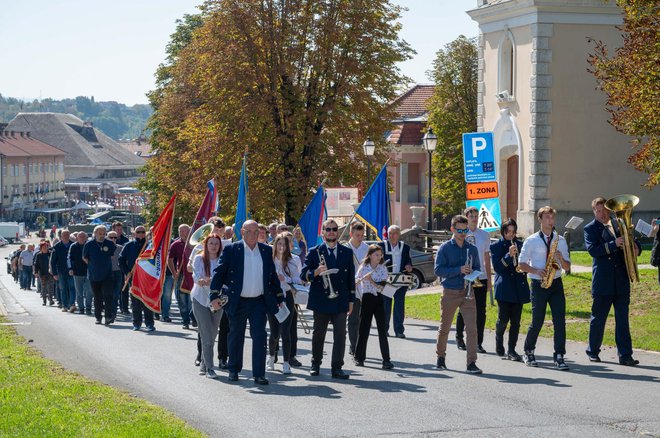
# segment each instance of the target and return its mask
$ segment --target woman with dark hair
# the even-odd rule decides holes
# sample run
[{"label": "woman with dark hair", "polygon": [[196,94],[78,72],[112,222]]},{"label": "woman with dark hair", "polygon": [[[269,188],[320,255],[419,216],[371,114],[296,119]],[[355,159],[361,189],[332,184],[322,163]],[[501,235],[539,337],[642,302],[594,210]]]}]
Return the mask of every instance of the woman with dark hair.
[{"label": "woman with dark hair", "polygon": [[267,370],[275,370],[275,357],[280,335],[282,339],[283,355],[283,374],[291,374],[290,360],[291,354],[291,322],[295,311],[294,306],[293,288],[292,283],[301,283],[300,274],[301,269],[298,264],[294,259],[290,250],[291,242],[285,232],[277,236],[273,242],[273,259],[278,277],[280,281],[280,285],[285,295],[285,299],[286,305],[290,313],[284,321],[280,323],[274,315],[268,314],[268,318],[270,329],[269,344],[269,356],[267,362]]},{"label": "woman with dark hair", "polygon": [[217,266],[222,248],[222,238],[218,234],[212,233],[207,236],[202,243],[203,247],[202,251],[193,258],[193,276],[194,284],[191,293],[193,312],[198,323],[198,331],[202,347],[202,356],[199,370],[201,375],[205,375],[209,378],[218,378],[213,369],[213,350],[223,312],[222,308],[218,312],[211,311],[209,298],[211,278],[214,270]]},{"label": "woman with dark hair", "polygon": [[363,366],[366,355],[367,343],[373,318],[376,319],[382,362],[382,368],[388,370],[394,368],[390,358],[389,346],[387,335],[388,330],[384,303],[381,293],[388,277],[388,272],[385,266],[382,247],[372,243],[356,274],[356,284],[360,284],[362,289],[362,299],[357,343],[354,358],[356,366]]}]

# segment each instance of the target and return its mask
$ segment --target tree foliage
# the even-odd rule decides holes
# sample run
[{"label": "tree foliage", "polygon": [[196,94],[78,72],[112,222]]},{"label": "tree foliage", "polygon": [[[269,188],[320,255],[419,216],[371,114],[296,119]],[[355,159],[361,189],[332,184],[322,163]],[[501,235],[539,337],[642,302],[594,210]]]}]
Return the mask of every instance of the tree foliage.
[{"label": "tree foliage", "polygon": [[477,128],[477,48],[475,40],[461,35],[438,52],[431,73],[435,86],[435,90],[429,104],[429,124],[438,138],[437,148],[433,156],[433,198],[441,202],[435,206],[435,210],[447,215],[456,214],[464,209],[466,197],[465,190],[462,147],[462,133],[475,132]]},{"label": "tree foliage", "polygon": [[607,94],[607,110],[610,114],[610,122],[618,131],[635,138],[632,142],[635,153],[628,158],[636,169],[649,175],[646,185],[652,187],[660,184],[660,112],[658,106],[660,99],[660,40],[658,30],[660,26],[660,2],[645,0],[618,0],[617,3],[624,13],[624,23],[621,29],[623,36],[623,45],[615,50],[614,56],[610,57],[607,46],[600,41],[595,41],[595,53],[589,56],[588,60],[592,67],[590,72],[594,74],[601,89]]},{"label": "tree foliage", "polygon": [[[406,81],[395,64],[409,58],[412,51],[406,43],[398,38],[400,8],[385,0],[364,1],[344,0],[209,0],[202,6],[201,21],[183,20],[173,38],[165,67],[159,69],[159,87],[151,95],[155,111],[150,124],[153,130],[152,143],[158,153],[147,165],[142,187],[157,202],[151,202],[155,211],[162,206],[173,190],[179,193],[181,215],[191,217],[201,198],[206,180],[216,177],[223,206],[222,213],[227,219],[233,218],[242,154],[248,150],[250,205],[254,219],[265,221],[284,216],[288,223],[294,223],[311,197],[313,188],[326,176],[326,186],[353,185],[365,178],[366,168],[361,146],[367,136],[381,139],[393,115],[387,104]],[[384,161],[381,147],[376,159]]]}]

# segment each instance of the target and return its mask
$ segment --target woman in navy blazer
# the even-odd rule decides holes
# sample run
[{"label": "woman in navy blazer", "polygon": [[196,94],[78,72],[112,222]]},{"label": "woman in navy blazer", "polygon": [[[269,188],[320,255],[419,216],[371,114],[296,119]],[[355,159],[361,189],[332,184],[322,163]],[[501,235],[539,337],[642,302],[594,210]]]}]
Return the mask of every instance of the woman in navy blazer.
[{"label": "woman in navy blazer", "polygon": [[496,273],[494,283],[495,297],[498,303],[498,319],[496,323],[496,351],[499,356],[504,356],[505,353],[503,339],[509,320],[510,323],[507,358],[514,361],[522,361],[521,357],[515,350],[518,338],[522,309],[524,304],[530,302],[530,291],[526,273],[522,272],[517,272],[514,263],[514,259],[520,252],[523,243],[515,239],[517,227],[516,221],[510,218],[503,222],[500,229],[502,237],[499,241],[490,245],[490,250],[493,266]]}]

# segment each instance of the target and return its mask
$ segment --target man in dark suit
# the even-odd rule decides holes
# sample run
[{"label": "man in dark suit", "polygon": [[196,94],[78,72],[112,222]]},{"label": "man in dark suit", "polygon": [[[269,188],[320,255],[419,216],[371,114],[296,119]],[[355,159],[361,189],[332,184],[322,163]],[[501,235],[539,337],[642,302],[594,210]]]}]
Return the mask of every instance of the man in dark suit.
[{"label": "man in dark suit", "polygon": [[[599,354],[606,322],[610,308],[614,305],[615,319],[615,339],[618,351],[620,365],[635,366],[640,362],[632,357],[632,345],[629,324],[630,283],[626,268],[623,249],[624,240],[616,220],[611,219],[609,210],[605,208],[606,199],[600,197],[591,201],[595,219],[584,227],[584,239],[587,250],[593,258],[592,277],[592,314],[590,322],[589,343],[586,352],[591,362],[600,362]],[[641,247],[636,240],[637,254],[641,253]]]},{"label": "man in dark suit", "polygon": [[271,247],[258,242],[258,224],[251,219],[243,223],[241,230],[243,240],[225,246],[222,252],[211,282],[211,304],[216,310],[221,307],[219,298],[220,292],[225,287],[229,299],[224,308],[229,318],[230,327],[228,340],[229,348],[228,377],[230,381],[236,381],[243,365],[243,354],[247,321],[250,321],[250,333],[252,340],[252,361],[253,377],[256,384],[265,385],[269,383],[265,376],[266,344],[266,313],[276,314],[284,299],[274,264]]},{"label": "man in dark suit", "polygon": [[[410,253],[410,247],[400,240],[401,231],[399,226],[395,225],[391,225],[388,229],[388,239],[377,244],[383,249],[385,263],[390,273],[412,273],[412,263]],[[390,319],[392,312],[392,301],[394,301],[393,318],[394,331],[397,338],[405,338],[404,330],[405,308],[405,296],[408,288],[405,286],[398,289],[395,293],[393,299],[383,295],[382,298],[384,302],[386,318],[386,325],[389,332]]]},{"label": "man in dark suit", "polygon": [[[352,250],[342,245],[337,245],[338,235],[338,224],[332,219],[328,219],[323,224],[323,235],[325,242],[317,246],[311,248],[306,258],[301,274],[302,280],[311,282],[307,307],[314,312],[314,321],[312,341],[312,362],[310,375],[319,376],[323,354],[323,350],[328,324],[333,323],[333,346],[331,367],[333,378],[348,379],[349,375],[342,370],[345,350],[347,314],[352,312],[355,295],[355,272]],[[321,276],[328,269],[338,269],[337,273]],[[338,296],[333,298],[329,297],[333,290]],[[325,276],[329,282],[326,288]]]}]

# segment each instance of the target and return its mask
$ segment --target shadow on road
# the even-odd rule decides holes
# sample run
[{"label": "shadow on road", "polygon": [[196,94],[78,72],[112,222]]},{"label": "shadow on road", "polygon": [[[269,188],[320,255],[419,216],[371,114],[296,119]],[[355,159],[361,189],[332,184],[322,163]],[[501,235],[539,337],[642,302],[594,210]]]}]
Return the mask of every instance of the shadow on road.
[{"label": "shadow on road", "polygon": [[534,385],[543,385],[562,388],[568,388],[573,386],[571,385],[561,383],[557,380],[545,378],[533,377],[532,378],[528,377],[508,375],[502,375],[489,373],[485,373],[477,377],[495,380],[499,382],[515,384]]},{"label": "shadow on road", "polygon": [[[660,382],[659,377],[648,375],[628,374],[614,371],[606,365],[602,365],[592,364],[588,365],[570,364],[571,370],[581,374],[587,375],[591,377],[604,379],[621,380],[643,381],[650,382]],[[653,367],[651,366],[643,367],[638,366],[633,369],[648,369],[653,371],[657,371],[659,367]],[[616,364],[611,364],[616,367],[624,368],[626,367]]]}]

